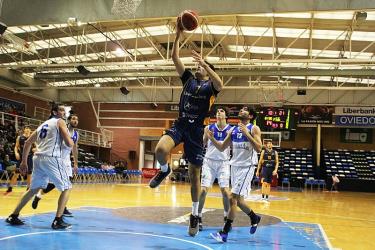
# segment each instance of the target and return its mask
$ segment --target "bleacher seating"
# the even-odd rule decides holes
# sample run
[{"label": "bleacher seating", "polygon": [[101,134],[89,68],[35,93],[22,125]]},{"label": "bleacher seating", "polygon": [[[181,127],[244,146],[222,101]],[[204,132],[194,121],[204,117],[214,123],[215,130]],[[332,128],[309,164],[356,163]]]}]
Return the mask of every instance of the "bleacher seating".
[{"label": "bleacher seating", "polygon": [[277,150],[279,154],[279,173],[283,178],[287,178],[291,181],[300,181],[304,182],[305,179],[314,178],[314,173],[313,158],[311,150],[307,149],[295,149],[297,148],[289,149],[283,149],[281,148]]},{"label": "bleacher seating", "polygon": [[327,178],[336,174],[339,178],[346,179],[375,180],[375,151],[353,150],[355,151],[343,150],[324,150],[324,160],[326,167]]}]

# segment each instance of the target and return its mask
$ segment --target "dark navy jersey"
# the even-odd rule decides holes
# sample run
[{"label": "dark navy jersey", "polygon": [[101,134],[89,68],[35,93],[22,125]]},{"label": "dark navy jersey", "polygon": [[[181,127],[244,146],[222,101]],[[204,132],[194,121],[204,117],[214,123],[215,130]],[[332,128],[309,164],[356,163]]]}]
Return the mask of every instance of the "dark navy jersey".
[{"label": "dark navy jersey", "polygon": [[199,126],[203,126],[205,122],[205,118],[209,117],[209,112],[215,100],[218,91],[215,89],[211,80],[198,80],[189,70],[185,70],[181,78],[183,85],[183,90],[181,94],[179,106],[179,121],[187,121],[193,125]]},{"label": "dark navy jersey", "polygon": [[272,150],[270,151],[266,149],[265,151],[264,149],[264,153],[263,157],[264,163],[262,164],[266,167],[274,168],[276,163],[276,154],[275,150]]},{"label": "dark navy jersey", "polygon": [[[22,157],[24,147],[25,143],[28,138],[29,137],[27,137],[23,135],[22,135],[20,136],[19,137],[19,147],[20,145],[19,152],[20,156]],[[32,150],[30,150],[29,154],[32,154]]]}]

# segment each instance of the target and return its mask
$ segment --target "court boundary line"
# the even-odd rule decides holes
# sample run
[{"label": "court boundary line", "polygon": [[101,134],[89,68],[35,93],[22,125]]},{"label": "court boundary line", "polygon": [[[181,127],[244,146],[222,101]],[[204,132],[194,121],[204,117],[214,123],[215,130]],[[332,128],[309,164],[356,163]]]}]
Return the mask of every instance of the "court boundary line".
[{"label": "court boundary line", "polygon": [[64,233],[110,233],[121,234],[140,235],[149,236],[175,240],[184,242],[199,246],[205,249],[212,250],[214,250],[213,249],[205,245],[195,242],[183,239],[173,237],[154,234],[144,233],[131,232],[123,231],[117,231],[97,230],[69,230],[65,231],[54,231],[40,232],[36,232],[21,234],[6,237],[0,238],[0,241],[4,241],[10,239],[33,235],[47,234]]}]

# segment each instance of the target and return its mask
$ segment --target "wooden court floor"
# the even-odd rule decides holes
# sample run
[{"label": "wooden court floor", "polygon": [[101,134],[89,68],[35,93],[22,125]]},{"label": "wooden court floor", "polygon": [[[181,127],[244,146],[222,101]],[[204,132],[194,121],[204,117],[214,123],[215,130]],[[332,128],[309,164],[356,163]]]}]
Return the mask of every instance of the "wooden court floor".
[{"label": "wooden court floor", "polygon": [[[257,201],[248,201],[249,205],[257,212],[266,215],[271,215],[285,221],[291,222],[314,223],[321,225],[332,247],[340,249],[375,249],[375,193],[342,192],[336,193],[303,190],[299,192],[285,191],[273,191],[270,204]],[[190,197],[190,189],[188,184],[174,183],[169,182],[156,189],[150,189],[146,183],[112,184],[80,184],[74,185],[68,206],[72,210],[82,207],[116,208],[137,207],[166,207],[175,208],[191,206]],[[56,208],[58,192],[53,191],[41,200],[37,210],[33,210],[30,203],[26,206],[21,215],[28,216],[35,216],[42,213],[53,212]],[[25,187],[17,187],[12,194],[5,196],[0,194],[0,214],[2,221],[10,213],[24,191]],[[214,185],[207,198],[205,207],[222,209],[222,204],[218,187]],[[259,190],[253,190],[251,196],[256,200],[259,195]],[[1,188],[2,194],[6,188]]]}]

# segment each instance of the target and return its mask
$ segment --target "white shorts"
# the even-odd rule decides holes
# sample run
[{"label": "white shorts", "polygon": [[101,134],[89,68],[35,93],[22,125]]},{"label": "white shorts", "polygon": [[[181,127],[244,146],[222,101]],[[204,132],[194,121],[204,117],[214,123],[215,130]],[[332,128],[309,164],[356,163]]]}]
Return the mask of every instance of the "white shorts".
[{"label": "white shorts", "polygon": [[216,177],[217,179],[220,187],[223,188],[229,187],[230,169],[229,161],[218,161],[207,159],[205,158],[203,163],[202,170],[201,186],[211,188]]},{"label": "white shorts", "polygon": [[69,178],[67,169],[64,164],[61,158],[52,157],[46,156],[38,155],[33,157],[34,170],[33,170],[31,182],[30,189],[38,189],[40,188],[45,189],[49,183],[53,183],[59,191],[63,191],[69,189],[71,189],[72,185]]},{"label": "white shorts", "polygon": [[239,166],[231,166],[231,183],[232,187],[231,192],[238,195],[242,196],[246,198],[249,194],[251,189],[251,184],[256,166],[249,166],[245,167]]},{"label": "white shorts", "polygon": [[70,159],[66,159],[62,162],[64,162],[64,166],[66,167],[67,171],[69,177],[72,177],[73,175],[72,164]]}]

